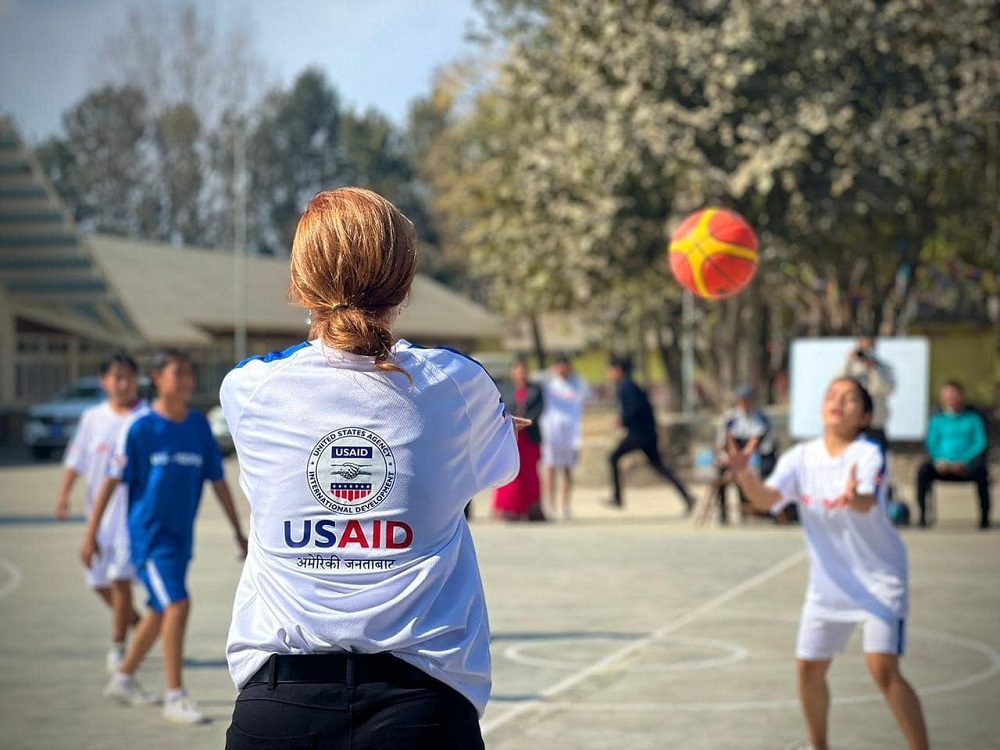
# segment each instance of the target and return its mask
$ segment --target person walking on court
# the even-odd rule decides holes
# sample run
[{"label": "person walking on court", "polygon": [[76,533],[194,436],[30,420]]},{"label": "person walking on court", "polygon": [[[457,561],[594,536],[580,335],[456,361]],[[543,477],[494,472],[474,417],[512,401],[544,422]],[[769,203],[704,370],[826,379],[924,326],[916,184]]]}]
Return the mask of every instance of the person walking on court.
[{"label": "person walking on court", "polygon": [[447,348],[422,348],[394,338],[393,326],[411,288],[417,266],[415,233],[411,223],[391,202],[368,190],[344,188],[315,195],[300,220],[291,250],[291,297],[311,315],[310,339],[287,350],[243,362],[225,377],[220,396],[240,461],[241,483],[251,507],[249,554],[235,597],[227,650],[230,673],[239,692],[227,736],[228,750],[308,746],[317,750],[393,748],[467,750],[484,747],[479,722],[491,690],[490,637],[485,598],[472,538],[463,510],[473,495],[509,482],[520,466],[515,429],[528,423],[506,414],[496,386],[481,365]]},{"label": "person walking on court", "polygon": [[906,619],[908,612],[908,566],[905,546],[885,513],[885,462],[880,448],[863,435],[874,409],[871,396],[857,380],[839,377],[830,384],[822,403],[823,435],[783,453],[770,477],[763,484],[749,465],[755,446],[754,440],[741,450],[730,437],[727,448],[730,469],[754,506],[776,513],[789,503],[797,503],[810,557],[809,581],[800,621],[796,648],[799,695],[812,749],[827,750],[830,695],[826,677],[834,656],[843,650],[857,624],[862,623],[864,656],[870,673],[882,693],[911,750],[923,750],[930,747],[921,705],[913,688],[900,672],[899,662],[905,648]]},{"label": "person walking on court", "polygon": [[571,513],[570,508],[574,469],[579,460],[582,438],[583,406],[587,391],[586,384],[573,370],[573,366],[567,356],[561,354],[554,363],[551,376],[544,382],[544,410],[540,419],[542,438],[542,461],[546,474],[546,492],[548,499],[549,510],[553,516],[569,520]]},{"label": "person walking on court", "polygon": [[990,528],[990,509],[991,505],[987,461],[988,438],[983,418],[977,411],[968,407],[963,386],[954,380],[943,384],[940,395],[942,410],[929,420],[926,444],[928,459],[919,467],[917,477],[917,498],[919,510],[919,526],[925,527],[932,522],[927,510],[927,497],[934,481],[957,482],[972,482],[976,484],[980,511],[979,528],[985,530]]},{"label": "person walking on court", "polygon": [[[59,521],[68,519],[73,487],[79,477],[84,476],[86,485],[86,507],[88,520],[93,514],[96,497],[106,477],[122,430],[132,417],[148,408],[146,403],[138,398],[138,367],[134,359],[123,351],[117,351],[100,365],[100,385],[107,395],[107,401],[85,410],[69,445],[63,462],[64,468],[55,515]],[[138,622],[139,616],[133,606],[132,588],[135,572],[130,560],[130,544],[127,525],[127,499],[123,488],[119,488],[112,496],[97,533],[99,550],[85,574],[86,582],[111,609],[112,617],[111,643],[105,661],[107,671],[112,674],[117,671],[123,657],[128,628]]]},{"label": "person walking on court", "polygon": [[613,495],[607,504],[620,510],[623,506],[623,500],[620,476],[619,461],[626,454],[638,450],[644,453],[653,469],[675,487],[682,497],[688,514],[695,503],[689,491],[663,462],[658,447],[657,427],[653,410],[645,391],[637,385],[631,376],[632,370],[631,360],[626,357],[614,357],[609,368],[609,379],[615,384],[619,406],[619,423],[627,433],[609,457]]},{"label": "person walking on court", "polygon": [[157,639],[162,635],[166,690],[162,717],[175,723],[196,724],[205,718],[185,689],[182,678],[183,645],[190,606],[186,577],[193,550],[193,529],[205,479],[209,480],[234,532],[236,543],[244,556],[247,544],[223,472],[220,449],[203,414],[188,408],[196,384],[191,359],[179,350],[167,348],[155,353],[150,374],[158,396],[149,410],[135,416],[123,431],[107,477],[98,494],[81,549],[81,560],[88,567],[99,550],[98,529],[113,494],[122,483],[128,487],[128,526],[131,545],[131,562],[149,593],[148,610],[137,627],[120,666],[103,690],[105,696],[129,705],[153,704],[159,701],[140,687],[134,675]]}]

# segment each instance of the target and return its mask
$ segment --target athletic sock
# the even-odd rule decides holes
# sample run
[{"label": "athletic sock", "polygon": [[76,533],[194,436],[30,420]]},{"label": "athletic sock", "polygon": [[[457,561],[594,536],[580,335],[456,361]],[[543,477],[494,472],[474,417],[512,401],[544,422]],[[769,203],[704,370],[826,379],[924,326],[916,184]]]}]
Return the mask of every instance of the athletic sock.
[{"label": "athletic sock", "polygon": [[120,672],[116,672],[113,676],[114,682],[120,686],[125,687],[131,686],[134,681],[134,676]]},{"label": "athletic sock", "polygon": [[165,702],[169,703],[183,699],[187,694],[186,689],[182,687],[180,688],[175,688],[167,690],[165,696]]}]

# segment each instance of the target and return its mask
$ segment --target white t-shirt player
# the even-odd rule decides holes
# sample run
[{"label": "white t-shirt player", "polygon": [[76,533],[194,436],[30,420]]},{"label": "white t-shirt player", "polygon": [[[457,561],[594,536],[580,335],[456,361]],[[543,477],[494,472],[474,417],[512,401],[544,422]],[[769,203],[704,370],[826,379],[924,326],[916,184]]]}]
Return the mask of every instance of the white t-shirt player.
[{"label": "white t-shirt player", "polygon": [[239,456],[241,485],[251,506],[249,551],[235,599],[227,650],[231,676],[240,689],[272,654],[306,654],[342,651],[366,653],[389,652],[457,690],[483,712],[490,693],[489,629],[484,595],[471,535],[461,510],[476,493],[508,483],[519,470],[514,428],[490,376],[475,362],[445,348],[424,349],[399,340],[392,359],[412,377],[376,370],[373,357],[349,354],[312,340],[278,353],[247,360],[227,375],[221,389],[221,401]]},{"label": "white t-shirt player", "polygon": [[[871,616],[893,622],[907,616],[907,558],[904,545],[885,512],[885,482],[882,453],[877,445],[861,436],[837,456],[830,456],[821,438],[802,443],[783,454],[766,483],[778,491],[783,498],[771,509],[774,514],[795,501],[811,557],[810,574],[805,603],[805,614],[824,620],[860,622]],[[858,493],[876,495],[876,507],[866,513],[857,513],[837,502],[852,465],[856,472]]]}]

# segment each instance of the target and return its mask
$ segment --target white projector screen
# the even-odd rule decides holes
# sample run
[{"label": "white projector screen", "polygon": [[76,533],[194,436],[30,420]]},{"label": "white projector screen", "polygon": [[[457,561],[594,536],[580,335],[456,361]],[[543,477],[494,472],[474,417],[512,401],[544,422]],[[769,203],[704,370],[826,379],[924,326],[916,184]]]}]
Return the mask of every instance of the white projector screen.
[{"label": "white projector screen", "polygon": [[[857,338],[793,339],[790,351],[790,401],[789,430],[794,439],[816,438],[822,431],[821,405],[826,388],[846,362],[848,354],[857,344]],[[896,383],[896,387],[888,402],[889,414],[886,430],[889,439],[908,441],[920,441],[925,437],[928,413],[929,365],[929,341],[922,337],[876,339],[875,355],[892,368]]]}]

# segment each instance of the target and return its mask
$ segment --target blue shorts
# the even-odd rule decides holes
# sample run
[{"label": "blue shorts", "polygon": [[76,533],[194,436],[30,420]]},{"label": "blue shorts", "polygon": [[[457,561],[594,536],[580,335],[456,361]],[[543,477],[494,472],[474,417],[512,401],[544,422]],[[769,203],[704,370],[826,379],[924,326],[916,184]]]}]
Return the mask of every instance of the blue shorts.
[{"label": "blue shorts", "polygon": [[137,568],[138,575],[149,593],[148,606],[160,615],[169,604],[184,600],[189,597],[186,587],[186,577],[189,561],[167,551],[159,551],[153,550],[142,565]]}]

